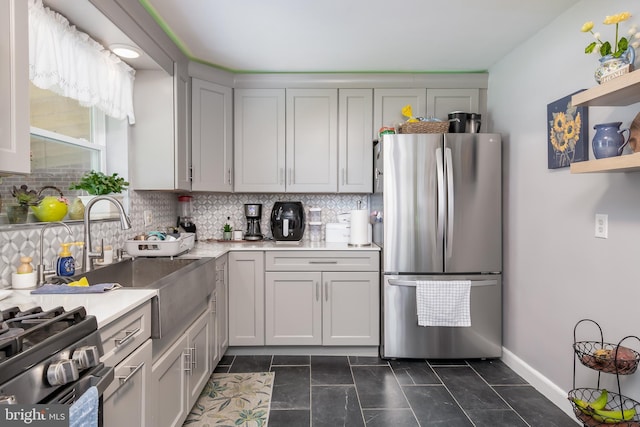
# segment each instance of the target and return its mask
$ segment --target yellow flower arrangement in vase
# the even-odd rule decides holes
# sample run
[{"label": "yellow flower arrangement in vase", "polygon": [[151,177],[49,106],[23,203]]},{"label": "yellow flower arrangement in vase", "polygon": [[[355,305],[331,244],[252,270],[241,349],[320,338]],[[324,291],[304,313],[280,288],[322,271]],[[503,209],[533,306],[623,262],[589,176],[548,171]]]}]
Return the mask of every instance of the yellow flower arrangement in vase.
[{"label": "yellow flower arrangement in vase", "polygon": [[[630,28],[627,33],[628,37],[620,36],[619,27],[622,22],[628,21],[631,16],[630,12],[622,12],[615,15],[606,16],[603,22],[606,25],[615,25],[615,37],[613,45],[608,41],[603,41],[600,33],[593,31],[594,27],[594,21],[589,21],[584,23],[581,29],[582,32],[588,32],[592,34],[595,40],[588,44],[584,50],[587,55],[597,51],[600,55],[600,66],[596,69],[595,77],[597,82],[601,83],[604,76],[618,71],[617,75],[631,70],[635,59],[635,50],[640,44],[640,33],[635,25]],[[628,65],[628,70],[620,70]]]}]

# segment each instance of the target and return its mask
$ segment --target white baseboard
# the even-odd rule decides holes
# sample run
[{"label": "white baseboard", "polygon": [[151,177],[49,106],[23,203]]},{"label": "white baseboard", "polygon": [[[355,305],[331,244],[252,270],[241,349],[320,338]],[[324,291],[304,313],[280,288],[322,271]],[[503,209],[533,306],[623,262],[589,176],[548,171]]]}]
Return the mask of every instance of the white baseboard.
[{"label": "white baseboard", "polygon": [[505,364],[529,383],[538,391],[550,400],[554,404],[567,414],[579,424],[573,412],[571,404],[567,398],[568,390],[563,390],[543,375],[507,349],[503,347],[502,350],[503,354],[501,359]]}]

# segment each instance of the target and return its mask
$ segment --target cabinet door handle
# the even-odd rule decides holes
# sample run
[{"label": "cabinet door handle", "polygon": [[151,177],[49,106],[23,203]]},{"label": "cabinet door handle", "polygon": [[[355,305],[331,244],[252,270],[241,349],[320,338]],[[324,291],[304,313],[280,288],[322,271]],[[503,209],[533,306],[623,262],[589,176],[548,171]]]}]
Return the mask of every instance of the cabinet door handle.
[{"label": "cabinet door handle", "polygon": [[232,177],[231,170],[229,167],[228,172],[228,184],[231,185],[232,185]]},{"label": "cabinet door handle", "polygon": [[194,345],[191,349],[190,349],[192,353],[191,363],[192,369],[193,370],[197,369],[197,348],[195,344]]},{"label": "cabinet door handle", "polygon": [[116,346],[121,346],[123,345],[132,339],[139,331],[140,333],[140,328],[137,328],[133,330],[126,330],[124,331],[125,335],[123,338],[114,340]]},{"label": "cabinet door handle", "polygon": [[329,295],[329,287],[328,282],[325,282],[324,288],[325,290],[325,301],[328,301]]},{"label": "cabinet door handle", "polygon": [[279,181],[280,185],[284,185],[284,174],[285,176],[284,168],[280,168],[279,179],[280,177]]},{"label": "cabinet door handle", "polygon": [[309,260],[309,264],[336,264],[339,262],[336,260],[318,261],[311,260],[310,262]]},{"label": "cabinet door handle", "polygon": [[345,168],[342,168],[341,172],[342,178],[342,185],[344,186],[346,182],[346,172]]},{"label": "cabinet door handle", "polygon": [[320,292],[319,286],[319,282],[316,282],[316,301],[319,301],[320,297],[319,291]]},{"label": "cabinet door handle", "polygon": [[288,185],[292,185],[293,181],[293,168],[289,168],[288,171],[289,178],[288,181]]},{"label": "cabinet door handle", "polygon": [[184,360],[184,366],[183,370],[190,375],[192,374],[192,363],[191,363],[193,355],[192,356],[191,349],[189,348],[185,349],[185,350],[183,354]]},{"label": "cabinet door handle", "polygon": [[126,367],[132,370],[130,372],[127,376],[116,376],[115,378],[119,380],[120,382],[120,386],[124,385],[124,384],[132,378],[137,372],[143,368],[145,362],[141,362],[138,366],[132,366]]}]

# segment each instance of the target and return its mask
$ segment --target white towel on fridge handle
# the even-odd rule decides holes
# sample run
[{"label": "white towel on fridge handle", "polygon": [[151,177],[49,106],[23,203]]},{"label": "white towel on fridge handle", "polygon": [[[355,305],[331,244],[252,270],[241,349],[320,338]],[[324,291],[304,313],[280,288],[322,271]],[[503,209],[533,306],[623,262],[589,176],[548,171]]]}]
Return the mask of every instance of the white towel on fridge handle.
[{"label": "white towel on fridge handle", "polygon": [[461,280],[457,281],[416,281],[416,300],[418,320],[418,326],[434,326],[467,327],[471,327],[470,306],[470,299],[471,281],[467,280]]}]

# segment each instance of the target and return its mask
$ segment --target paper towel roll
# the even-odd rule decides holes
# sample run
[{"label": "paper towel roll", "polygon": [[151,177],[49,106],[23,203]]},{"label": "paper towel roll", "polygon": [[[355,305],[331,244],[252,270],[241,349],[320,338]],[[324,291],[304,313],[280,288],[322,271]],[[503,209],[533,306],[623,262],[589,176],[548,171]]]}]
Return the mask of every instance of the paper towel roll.
[{"label": "paper towel roll", "polygon": [[350,231],[350,236],[349,245],[366,245],[370,244],[368,235],[369,217],[369,212],[366,210],[351,210]]}]

